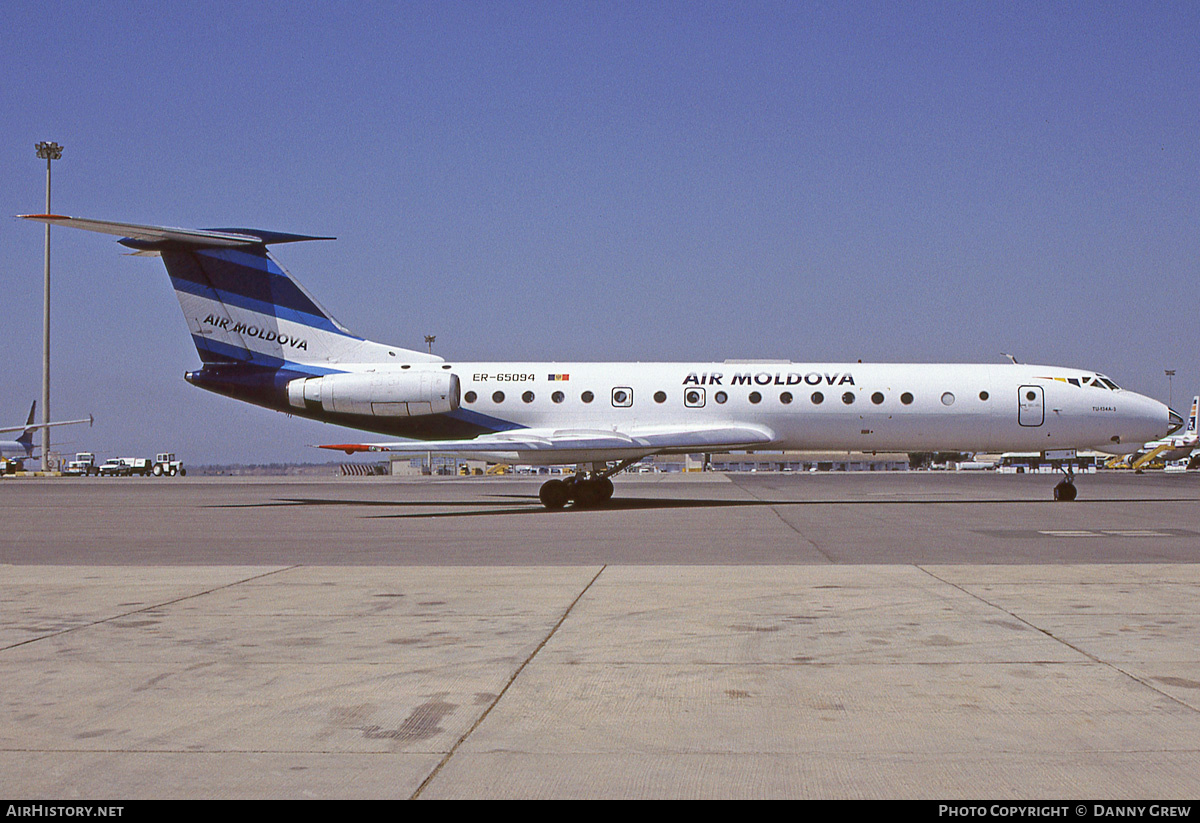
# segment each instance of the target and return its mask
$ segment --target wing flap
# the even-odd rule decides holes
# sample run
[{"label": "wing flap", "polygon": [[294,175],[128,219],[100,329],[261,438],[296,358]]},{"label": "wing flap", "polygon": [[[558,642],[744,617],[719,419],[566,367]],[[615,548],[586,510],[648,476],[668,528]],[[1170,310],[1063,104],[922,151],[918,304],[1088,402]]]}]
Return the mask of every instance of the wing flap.
[{"label": "wing flap", "polygon": [[471,440],[423,441],[404,441],[377,443],[348,443],[323,445],[319,447],[348,453],[381,452],[408,454],[428,453],[470,455],[474,454],[517,455],[522,459],[559,458],[564,462],[615,459],[641,454],[669,453],[763,447],[774,439],[773,433],[764,427],[745,425],[729,425],[713,427],[647,427],[626,432],[576,429],[541,430],[527,429],[482,436]]}]

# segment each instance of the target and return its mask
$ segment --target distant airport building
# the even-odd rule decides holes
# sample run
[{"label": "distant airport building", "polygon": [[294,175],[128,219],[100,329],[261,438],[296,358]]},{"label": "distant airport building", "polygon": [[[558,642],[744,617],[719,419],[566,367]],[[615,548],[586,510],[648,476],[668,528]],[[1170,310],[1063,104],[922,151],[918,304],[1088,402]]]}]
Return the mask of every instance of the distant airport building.
[{"label": "distant airport building", "polygon": [[[739,453],[710,454],[707,469],[722,472],[810,472],[833,471],[907,471],[910,466],[909,455],[902,453],[786,452]],[[652,464],[661,472],[702,471],[706,468],[704,454],[656,456]]]},{"label": "distant airport building", "polygon": [[[1049,459],[1041,452],[994,454],[974,459],[968,454],[938,453],[911,455],[903,453],[789,452],[757,452],[753,453],[724,453],[650,456],[625,470],[631,473],[736,472],[892,472],[923,468],[939,470],[994,470],[1000,473],[1056,473],[1068,468],[1077,473],[1095,472],[1106,456],[1083,452],[1070,459]],[[525,475],[555,475],[563,473],[559,466],[501,465],[434,454],[431,465],[425,456],[406,455],[392,455],[386,467],[357,470],[363,474],[384,473],[396,476],[447,476],[508,474]]]}]

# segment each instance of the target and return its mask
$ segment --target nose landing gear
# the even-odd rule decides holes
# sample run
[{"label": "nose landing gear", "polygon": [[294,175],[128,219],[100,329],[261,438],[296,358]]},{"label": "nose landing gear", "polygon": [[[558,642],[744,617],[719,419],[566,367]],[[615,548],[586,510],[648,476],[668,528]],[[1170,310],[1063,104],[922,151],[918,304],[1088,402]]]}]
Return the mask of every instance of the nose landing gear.
[{"label": "nose landing gear", "polygon": [[1074,484],[1074,477],[1073,470],[1069,468],[1063,468],[1064,477],[1054,488],[1054,500],[1064,502],[1075,501],[1077,494],[1077,490]]}]

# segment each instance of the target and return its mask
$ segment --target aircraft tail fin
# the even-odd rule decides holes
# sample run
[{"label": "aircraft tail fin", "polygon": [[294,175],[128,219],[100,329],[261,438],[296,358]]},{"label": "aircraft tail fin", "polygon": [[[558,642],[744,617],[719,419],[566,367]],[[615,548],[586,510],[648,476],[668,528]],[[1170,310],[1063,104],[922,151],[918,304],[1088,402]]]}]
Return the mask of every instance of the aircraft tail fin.
[{"label": "aircraft tail fin", "polygon": [[34,425],[34,420],[37,400],[33,400],[26,423],[26,427],[16,441],[24,447],[27,451],[32,449],[33,443],[33,436],[36,429]]},{"label": "aircraft tail fin", "polygon": [[248,363],[279,366],[289,362],[306,363],[346,357],[364,341],[344,328],[286,273],[263,245],[244,248],[164,248],[160,252],[200,356],[205,363]]},{"label": "aircraft tail fin", "polygon": [[1198,434],[1198,412],[1200,412],[1200,395],[1194,397],[1192,402],[1189,416],[1185,428],[1185,433],[1193,435]]},{"label": "aircraft tail fin", "polygon": [[268,245],[329,238],[241,228],[180,229],[49,215],[24,215],[26,219],[120,236],[120,242],[140,255],[161,255],[199,354],[205,364],[242,364],[279,368],[287,366],[314,366],[344,362],[415,362],[438,361],[442,358],[421,352],[382,345],[358,337],[335,320],[270,254]]}]

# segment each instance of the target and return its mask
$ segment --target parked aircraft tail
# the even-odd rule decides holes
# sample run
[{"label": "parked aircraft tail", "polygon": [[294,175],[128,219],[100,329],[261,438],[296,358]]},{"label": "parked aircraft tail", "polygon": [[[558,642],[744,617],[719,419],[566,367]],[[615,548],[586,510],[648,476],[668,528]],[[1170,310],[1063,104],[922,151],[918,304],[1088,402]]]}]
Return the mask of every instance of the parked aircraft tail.
[{"label": "parked aircraft tail", "polygon": [[34,424],[36,401],[34,399],[26,422],[26,426],[21,434],[16,440],[28,453],[32,454],[33,442],[33,435],[37,428]]},{"label": "parked aircraft tail", "polygon": [[317,373],[340,362],[422,362],[442,359],[422,352],[381,345],[358,337],[335,320],[270,254],[268,245],[329,238],[238,228],[194,230],[101,221],[54,215],[24,215],[25,219],[121,236],[120,243],[143,255],[157,255],[162,257],[202,362],[207,366],[246,365],[277,369],[292,368]]}]

